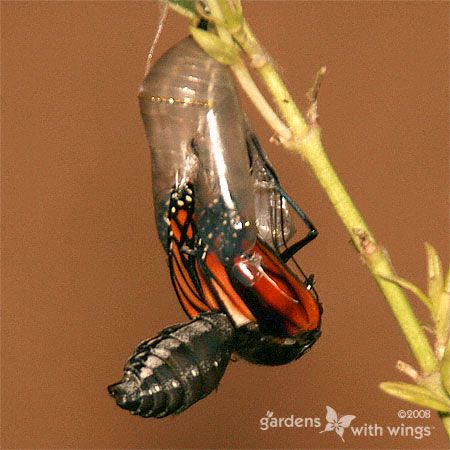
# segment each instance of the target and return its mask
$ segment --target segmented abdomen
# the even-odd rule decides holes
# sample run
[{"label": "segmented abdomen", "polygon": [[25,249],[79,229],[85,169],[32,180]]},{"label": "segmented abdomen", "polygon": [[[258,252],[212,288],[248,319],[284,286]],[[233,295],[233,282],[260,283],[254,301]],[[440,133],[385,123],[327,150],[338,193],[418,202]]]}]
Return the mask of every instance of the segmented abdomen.
[{"label": "segmented abdomen", "polygon": [[181,412],[207,395],[218,386],[234,349],[234,327],[225,314],[216,312],[211,312],[200,315],[190,322],[173,326],[163,330],[155,337],[140,343],[124,367],[124,375],[121,381],[108,387],[110,395],[114,397],[118,405],[134,414],[144,417],[155,417],[160,418]]}]

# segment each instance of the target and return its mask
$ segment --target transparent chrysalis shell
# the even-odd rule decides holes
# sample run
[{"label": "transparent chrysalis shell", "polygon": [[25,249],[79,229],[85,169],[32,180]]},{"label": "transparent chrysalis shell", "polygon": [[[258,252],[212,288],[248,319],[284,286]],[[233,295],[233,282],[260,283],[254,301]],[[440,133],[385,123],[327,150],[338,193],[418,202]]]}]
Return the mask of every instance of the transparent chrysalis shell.
[{"label": "transparent chrysalis shell", "polygon": [[[142,85],[139,96],[141,111],[151,151],[154,205],[161,242],[166,242],[164,219],[167,212],[167,201],[174,186],[186,181],[193,182],[196,188],[195,208],[199,223],[202,215],[220,201],[222,208],[220,215],[210,220],[237,231],[240,243],[235,252],[240,253],[252,247],[256,240],[255,217],[255,203],[246,147],[246,132],[244,119],[232,75],[227,67],[214,60],[199,48],[189,36],[167,51],[151,68]],[[198,229],[198,236],[206,241],[212,230],[206,225]]]},{"label": "transparent chrysalis shell", "polygon": [[247,139],[248,151],[251,162],[251,171],[253,182],[253,187],[255,202],[255,218],[258,236],[274,249],[282,248],[295,235],[296,228],[290,212],[288,206],[286,199],[279,191],[280,185],[273,169],[269,171],[270,164],[263,150],[257,141],[256,136],[252,133],[247,125],[248,130]]}]

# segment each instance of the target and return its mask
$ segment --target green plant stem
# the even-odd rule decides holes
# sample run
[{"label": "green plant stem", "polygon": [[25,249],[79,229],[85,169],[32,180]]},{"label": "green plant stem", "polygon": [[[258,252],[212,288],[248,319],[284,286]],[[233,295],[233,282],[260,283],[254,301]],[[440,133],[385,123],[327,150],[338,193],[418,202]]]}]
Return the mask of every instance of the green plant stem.
[{"label": "green plant stem", "polygon": [[407,280],[400,277],[387,278],[383,275],[379,275],[383,277],[392,282],[397,284],[404,289],[408,290],[414,294],[428,309],[433,314],[433,303],[420,288],[415,285]]},{"label": "green plant stem", "polygon": [[[265,120],[270,123],[275,131],[283,140],[287,140],[292,137],[289,128],[284,124],[273,110],[254,82],[247,68],[240,58],[238,62],[230,67],[244,91],[246,92],[249,98],[262,115]],[[224,20],[220,0],[208,0],[209,7],[213,16],[222,21]],[[223,26],[216,25],[217,31],[220,38],[226,43],[231,45],[235,45],[231,34]]]},{"label": "green plant stem", "polygon": [[[384,249],[377,244],[373,235],[342,183],[328,158],[321,141],[320,130],[317,124],[308,125],[289,94],[283,82],[275,70],[268,55],[263,56],[264,50],[259,45],[249,26],[245,24],[247,38],[242,34],[243,39],[239,41],[244,50],[254,52],[248,56],[265,61],[263,65],[257,69],[273,99],[294,136],[294,143],[287,143],[286,147],[301,154],[312,170],[328,197],[331,203],[351,237],[356,247],[363,257],[369,270],[377,283],[393,313],[406,339],[409,346],[423,373],[428,374],[437,370],[438,366],[437,360],[421,326],[414,313],[408,300],[399,286],[376,275],[381,273],[389,277],[395,277],[395,271]],[[440,414],[445,429],[450,437],[450,417]]]},{"label": "green plant stem", "polygon": [[240,33],[238,38],[239,43],[245,51],[252,52],[249,58],[263,60],[265,62],[257,69],[273,99],[294,136],[294,142],[287,143],[288,148],[301,154],[308,164],[321,185],[356,246],[363,256],[369,269],[383,293],[407,340],[409,345],[423,372],[429,373],[437,368],[437,361],[426,337],[406,297],[400,287],[375,275],[377,273],[382,273],[388,276],[395,276],[395,272],[387,256],[381,247],[377,245],[372,233],[344,187],[328,158],[321,141],[320,128],[315,124],[309,126],[292,99],[286,87],[272,64],[271,59],[262,48],[247,23],[244,24],[245,33]]},{"label": "green plant stem", "polygon": [[320,137],[319,127],[312,127],[306,137],[302,139],[294,150],[300,152],[309,165],[328,197],[341,220],[348,231],[354,243],[365,259],[368,268],[375,278],[403,332],[414,355],[424,373],[429,373],[437,369],[437,361],[419,322],[416,318],[408,301],[400,287],[375,275],[377,273],[382,273],[391,276],[395,276],[395,272],[384,251],[376,242],[370,230],[350,197],[331,164],[324,150]]},{"label": "green plant stem", "polygon": [[260,111],[266,121],[272,124],[272,128],[283,141],[291,140],[292,136],[291,132],[287,126],[280,120],[279,116],[275,113],[257,87],[252,78],[246,66],[242,61],[238,61],[238,63],[230,67],[231,68],[239,82],[241,86],[257,109]]},{"label": "green plant stem", "polygon": [[[406,338],[408,344],[423,373],[428,374],[438,369],[438,363],[430,345],[408,301],[401,288],[397,285],[381,278],[376,274],[381,273],[389,277],[395,277],[395,272],[386,253],[382,247],[377,244],[373,235],[342,183],[327,156],[321,141],[320,129],[316,123],[308,124],[293,101],[286,87],[274,67],[269,56],[263,50],[248,24],[244,20],[242,29],[236,31],[233,35],[240,45],[247,53],[252,61],[257,61],[261,62],[256,68],[265,84],[286,123],[292,132],[293,138],[291,142],[282,142],[286,147],[301,154],[312,170],[328,197],[331,203],[351,237],[356,247],[363,257],[369,270],[375,279],[399,325]],[[207,0],[213,16],[220,18],[220,2],[225,0]],[[450,437],[450,417],[441,415],[444,425]],[[221,34],[220,26],[218,27],[219,36]]]},{"label": "green plant stem", "polygon": [[268,59],[258,70],[260,75],[264,81],[278,108],[281,112],[286,122],[294,135],[295,136],[304,136],[308,130],[308,126],[301,113],[283,82],[271,63]]},{"label": "green plant stem", "polygon": [[[305,135],[304,118],[299,114],[296,118],[293,106],[284,101],[286,97],[286,89],[280,80],[276,82],[271,70],[260,71],[263,80],[269,73],[269,79],[267,85],[286,121],[291,128],[294,136],[299,136],[298,142],[289,148],[300,153],[308,164],[327,195],[331,203],[351,237],[356,247],[363,256],[367,266],[383,294],[406,339],[409,346],[423,373],[428,374],[438,369],[438,363],[431,347],[420,324],[415,315],[407,298],[399,286],[376,275],[381,273],[389,277],[395,277],[395,271],[384,249],[376,243],[375,238],[349,195],[330,162],[323,147],[320,136],[320,128],[316,125],[309,126],[309,130]],[[450,416],[441,414],[442,423],[450,437]]]}]

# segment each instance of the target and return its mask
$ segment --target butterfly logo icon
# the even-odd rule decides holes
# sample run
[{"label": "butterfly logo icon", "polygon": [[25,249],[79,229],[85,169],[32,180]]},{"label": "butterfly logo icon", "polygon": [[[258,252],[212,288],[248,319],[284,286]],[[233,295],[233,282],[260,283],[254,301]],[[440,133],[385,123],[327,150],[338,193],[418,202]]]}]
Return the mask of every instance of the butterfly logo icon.
[{"label": "butterfly logo icon", "polygon": [[320,433],[332,431],[334,430],[344,443],[345,441],[343,436],[345,429],[349,427],[351,423],[357,416],[351,415],[346,415],[339,417],[336,411],[330,406],[326,406],[327,413],[326,416],[327,423],[324,430],[320,431]]}]

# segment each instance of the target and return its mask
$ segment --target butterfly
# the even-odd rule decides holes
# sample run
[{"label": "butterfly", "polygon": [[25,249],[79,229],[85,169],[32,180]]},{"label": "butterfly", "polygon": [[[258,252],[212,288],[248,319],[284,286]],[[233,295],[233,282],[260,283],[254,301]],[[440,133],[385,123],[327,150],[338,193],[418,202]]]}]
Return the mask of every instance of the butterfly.
[{"label": "butterfly", "polygon": [[[136,415],[160,418],[182,412],[217,388],[232,355],[236,354],[250,362],[263,365],[281,365],[300,358],[320,337],[322,309],[311,276],[306,276],[294,259],[296,253],[317,236],[317,231],[306,215],[286,193],[241,110],[232,77],[227,69],[198,48],[192,38],[186,38],[164,54],[147,75],[140,93],[141,111],[152,154],[153,192],[156,221],[160,239],[166,251],[171,280],[176,294],[190,321],[165,328],[158,335],[139,344],[126,364],[122,379],[108,388],[118,405]],[[306,236],[293,244],[287,244],[296,232],[295,216],[299,217],[308,230]]]},{"label": "butterfly", "polygon": [[[255,244],[249,248],[245,238],[245,222],[239,226],[229,218],[233,215],[220,195],[214,199],[207,208],[199,213],[195,205],[195,188],[194,183],[184,180],[172,190],[166,219],[169,227],[168,258],[172,282],[182,307],[191,319],[207,311],[220,311],[226,313],[235,327],[238,336],[236,346],[237,352],[246,359],[255,363],[270,365],[284,364],[301,356],[315,341],[319,335],[321,308],[312,285],[312,280],[303,276],[303,281],[288,267],[287,262],[293,255],[316,235],[315,229],[303,239],[282,251],[280,237],[286,235],[279,228],[284,226],[283,219],[278,219],[278,214],[286,214],[286,202],[293,203],[279,185],[278,178],[261,149],[254,134],[250,132],[248,136],[249,144],[250,172],[254,173],[260,187],[262,174],[273,196],[278,195],[276,202],[282,206],[277,209],[270,198],[270,211],[279,211],[273,218],[270,233],[266,238],[273,246],[269,245],[258,233]],[[256,147],[259,153],[252,153]]]}]

